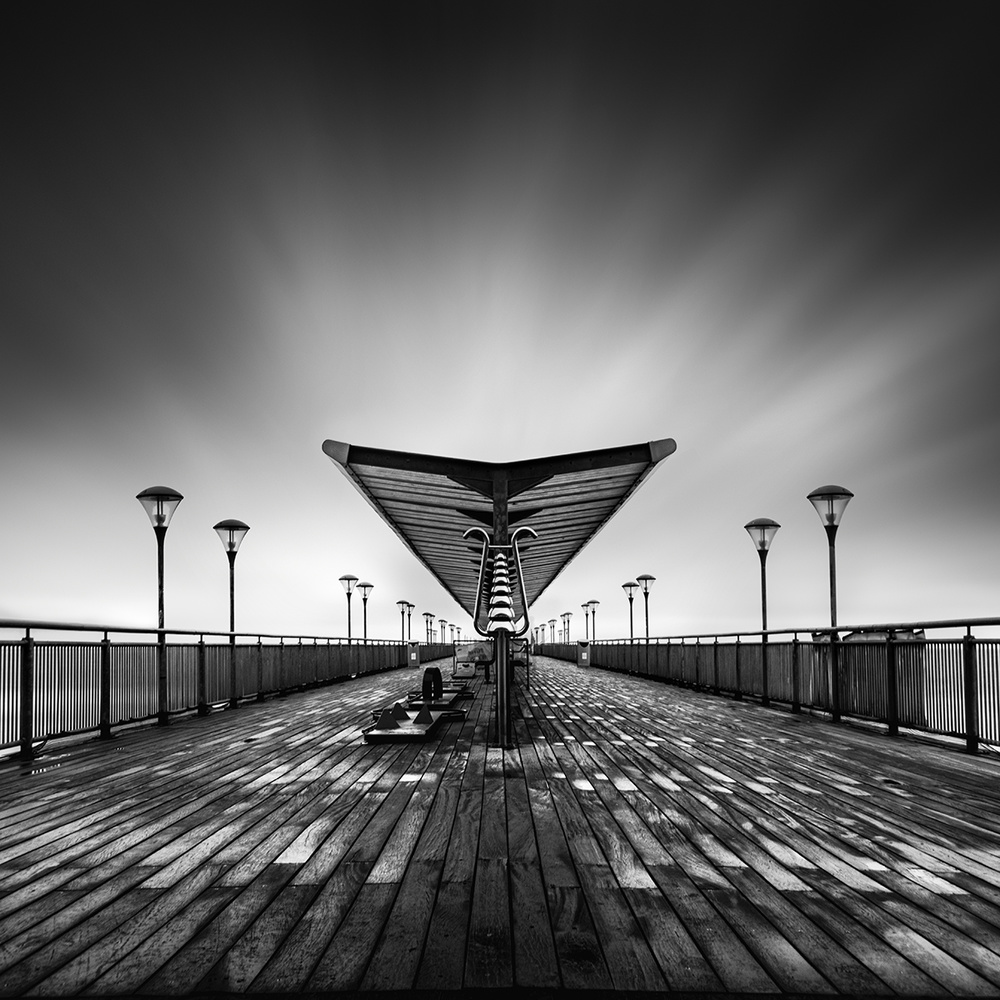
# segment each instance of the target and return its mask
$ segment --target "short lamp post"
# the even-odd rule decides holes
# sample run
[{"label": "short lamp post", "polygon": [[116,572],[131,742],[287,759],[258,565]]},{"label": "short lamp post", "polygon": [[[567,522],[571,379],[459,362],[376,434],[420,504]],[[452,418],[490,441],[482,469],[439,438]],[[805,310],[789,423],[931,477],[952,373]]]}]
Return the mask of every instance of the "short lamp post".
[{"label": "short lamp post", "polygon": [[601,602],[595,599],[592,599],[587,602],[587,606],[590,608],[591,618],[591,637],[592,641],[596,641],[596,608]]},{"label": "short lamp post", "polygon": [[645,638],[648,645],[649,638],[649,625],[648,598],[651,587],[656,578],[649,574],[641,574],[636,577],[637,584],[643,592],[645,616]]},{"label": "short lamp post", "polygon": [[168,721],[167,664],[166,657],[166,638],[164,630],[164,541],[168,525],[173,513],[183,498],[177,491],[161,486],[153,486],[135,495],[149,516],[156,538],[157,550],[158,603],[158,724],[166,725]]},{"label": "short lamp post", "polygon": [[757,550],[760,562],[761,594],[761,629],[766,632],[767,626],[766,560],[770,545],[780,525],[776,522],[767,518],[758,518],[749,522],[744,526]]},{"label": "short lamp post", "polygon": [[766,559],[770,545],[780,525],[769,518],[757,518],[747,523],[744,527],[750,536],[759,555],[761,580],[761,621],[762,625],[761,648],[762,676],[762,693],[761,704],[765,707],[769,705],[769,669],[767,622]]},{"label": "short lamp post", "polygon": [[405,627],[406,619],[406,612],[410,602],[404,600],[400,600],[395,603],[399,609],[401,618],[401,643],[405,643],[406,639]]},{"label": "short lamp post", "polygon": [[236,556],[240,545],[249,529],[248,525],[238,519],[226,519],[217,523],[214,528],[221,540],[229,562],[229,602],[230,612],[229,621],[230,641],[231,645],[235,644],[235,600],[234,575]]},{"label": "short lamp post", "polygon": [[347,602],[347,635],[349,646],[351,642],[351,597],[356,585],[358,581],[357,577],[350,574],[340,576],[339,580],[343,586],[346,594]]},{"label": "short lamp post", "polygon": [[634,595],[639,586],[637,582],[633,581],[629,581],[621,585],[627,596],[629,605],[630,637],[630,643],[634,641],[633,612],[633,605]]},{"label": "short lamp post", "polygon": [[369,596],[374,587],[373,583],[367,582],[359,582],[357,588],[361,593],[363,604],[363,641],[367,644],[367,604]]},{"label": "short lamp post", "polygon": [[837,606],[835,541],[837,532],[844,510],[854,494],[841,486],[827,485],[813,490],[807,497],[818,513],[827,533],[829,552],[831,627],[837,627]]}]

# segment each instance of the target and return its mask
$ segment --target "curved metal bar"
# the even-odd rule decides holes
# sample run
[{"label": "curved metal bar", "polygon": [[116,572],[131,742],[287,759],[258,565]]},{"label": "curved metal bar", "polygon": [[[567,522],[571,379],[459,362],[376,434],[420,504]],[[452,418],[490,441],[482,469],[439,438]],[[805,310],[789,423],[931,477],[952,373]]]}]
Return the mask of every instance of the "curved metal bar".
[{"label": "curved metal bar", "polygon": [[510,534],[510,540],[517,571],[517,579],[521,597],[521,603],[524,613],[521,625],[515,628],[514,636],[519,638],[527,633],[529,626],[528,606],[525,592],[523,575],[518,540],[520,535],[527,535],[534,539],[538,538],[538,533],[531,527],[522,525],[514,528]]},{"label": "curved metal bar", "polygon": [[474,535],[481,536],[483,543],[482,554],[475,607],[473,618],[473,626],[477,633],[485,637],[489,637],[489,633],[480,629],[479,622],[482,605],[485,575],[490,541],[490,534],[483,528],[475,526],[466,530],[463,534],[463,539],[467,539]]}]

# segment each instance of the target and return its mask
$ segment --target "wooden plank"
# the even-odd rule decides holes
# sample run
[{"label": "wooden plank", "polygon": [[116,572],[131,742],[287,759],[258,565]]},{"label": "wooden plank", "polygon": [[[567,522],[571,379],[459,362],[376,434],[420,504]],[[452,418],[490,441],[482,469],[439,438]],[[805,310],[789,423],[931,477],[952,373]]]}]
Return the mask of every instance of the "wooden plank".
[{"label": "wooden plank", "polygon": [[467,988],[507,988],[513,985],[513,961],[507,864],[504,859],[480,858],[477,862],[470,917],[463,984]]},{"label": "wooden plank", "polygon": [[550,925],[544,878],[536,861],[512,860],[509,865],[511,922],[514,977],[515,986],[527,988],[557,988],[561,985],[552,929]]},{"label": "wooden plank", "polygon": [[422,955],[415,985],[418,990],[460,990],[463,985],[466,960],[465,956],[472,899],[473,885],[472,881],[442,882],[434,903],[424,950]]}]

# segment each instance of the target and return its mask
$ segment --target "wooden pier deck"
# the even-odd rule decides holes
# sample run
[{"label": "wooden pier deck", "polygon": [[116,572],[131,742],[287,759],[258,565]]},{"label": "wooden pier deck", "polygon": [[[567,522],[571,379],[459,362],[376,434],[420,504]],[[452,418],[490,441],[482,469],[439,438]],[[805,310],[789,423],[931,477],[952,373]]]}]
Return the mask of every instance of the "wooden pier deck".
[{"label": "wooden pier deck", "polygon": [[934,996],[1000,995],[1000,762],[781,711],[539,658],[515,700],[516,749],[487,747],[490,690],[481,685],[466,717],[422,745],[366,745],[359,735],[372,710],[419,681],[418,670],[389,673],[98,741],[53,744],[32,764],[0,761],[0,995],[291,993],[392,990],[652,991]]}]

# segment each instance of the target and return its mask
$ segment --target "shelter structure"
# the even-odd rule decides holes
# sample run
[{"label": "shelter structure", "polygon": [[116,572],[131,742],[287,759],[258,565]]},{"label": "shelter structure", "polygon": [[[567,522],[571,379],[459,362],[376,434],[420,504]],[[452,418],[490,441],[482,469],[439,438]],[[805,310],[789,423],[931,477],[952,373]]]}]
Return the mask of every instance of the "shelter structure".
[{"label": "shelter structure", "polygon": [[322,450],[347,477],[408,548],[472,618],[477,632],[495,642],[498,741],[509,746],[511,733],[508,691],[512,673],[507,655],[508,638],[525,634],[529,627],[529,609],[562,570],[607,523],[663,459],[677,450],[672,438],[639,444],[508,463],[491,463],[378,449],[326,440]]}]

